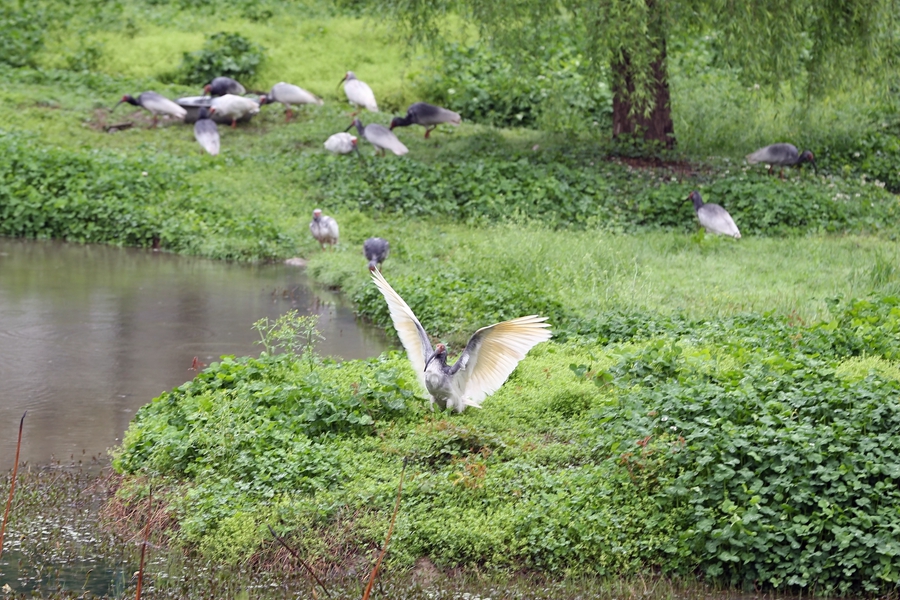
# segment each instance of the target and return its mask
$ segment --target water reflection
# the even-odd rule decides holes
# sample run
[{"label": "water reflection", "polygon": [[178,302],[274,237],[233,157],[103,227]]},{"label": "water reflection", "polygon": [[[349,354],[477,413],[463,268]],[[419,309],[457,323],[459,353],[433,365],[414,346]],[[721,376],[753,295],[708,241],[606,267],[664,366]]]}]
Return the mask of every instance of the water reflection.
[{"label": "water reflection", "polygon": [[1,469],[11,468],[18,419],[28,409],[21,459],[44,464],[54,457],[104,454],[120,437],[137,408],[160,393],[193,377],[192,358],[208,364],[224,354],[259,354],[258,333],[250,329],[253,322],[263,317],[275,318],[291,309],[320,316],[319,328],[326,340],[319,345],[320,353],[354,359],[378,355],[384,348],[383,333],[357,323],[351,309],[336,295],[309,289],[303,270],[282,265],[239,265],[132,249],[0,239],[0,451]]}]

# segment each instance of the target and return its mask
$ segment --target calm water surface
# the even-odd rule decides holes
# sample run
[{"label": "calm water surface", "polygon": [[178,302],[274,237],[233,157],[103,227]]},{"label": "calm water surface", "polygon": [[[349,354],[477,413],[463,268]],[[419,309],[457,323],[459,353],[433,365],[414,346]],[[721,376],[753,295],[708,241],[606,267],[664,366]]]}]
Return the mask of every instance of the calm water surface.
[{"label": "calm water surface", "polygon": [[241,265],[134,249],[0,239],[0,469],[12,468],[18,421],[27,409],[21,460],[36,463],[105,454],[108,448],[118,443],[135,411],[154,397],[192,378],[192,358],[208,364],[222,355],[258,355],[261,348],[251,324],[263,317],[275,318],[291,309],[320,316],[319,329],[326,339],[317,346],[320,353],[351,359],[375,356],[386,347],[382,331],[357,322],[351,308],[336,295],[308,287],[304,270],[282,265]]}]

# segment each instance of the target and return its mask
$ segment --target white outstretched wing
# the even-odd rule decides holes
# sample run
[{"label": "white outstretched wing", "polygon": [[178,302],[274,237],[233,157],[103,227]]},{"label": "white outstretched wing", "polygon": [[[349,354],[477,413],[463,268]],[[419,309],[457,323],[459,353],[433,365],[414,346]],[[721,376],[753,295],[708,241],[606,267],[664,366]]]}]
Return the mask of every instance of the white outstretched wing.
[{"label": "white outstretched wing", "polygon": [[478,407],[486,397],[499,389],[529,350],[539,343],[550,339],[552,334],[548,327],[547,318],[531,315],[499,323],[479,329],[472,337],[454,367],[458,368],[453,384],[463,390],[462,398],[465,405]]},{"label": "white outstretched wing", "polygon": [[408,305],[387,282],[378,269],[372,271],[372,278],[387,302],[393,323],[423,390],[427,392],[424,373],[426,359],[433,351],[431,344],[424,329]]}]

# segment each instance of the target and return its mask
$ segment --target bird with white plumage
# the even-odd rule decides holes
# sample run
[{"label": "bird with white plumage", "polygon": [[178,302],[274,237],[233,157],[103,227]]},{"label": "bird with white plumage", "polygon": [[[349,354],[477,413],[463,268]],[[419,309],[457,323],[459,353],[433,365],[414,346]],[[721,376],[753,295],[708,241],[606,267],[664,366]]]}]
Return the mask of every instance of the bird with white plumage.
[{"label": "bird with white plumage", "polygon": [[357,117],[347,129],[355,126],[359,135],[375,147],[377,151],[384,155],[386,150],[390,150],[396,155],[405,155],[410,150],[398,139],[394,133],[387,128],[379,124],[363,125]]},{"label": "bird with white plumage", "polygon": [[533,315],[510,320],[481,328],[471,337],[462,353],[454,364],[447,365],[447,347],[439,343],[433,349],[427,334],[411,309],[376,269],[371,272],[374,282],[386,300],[394,326],[423,389],[429,393],[432,402],[442,410],[450,408],[460,413],[468,407],[480,407],[485,398],[495,392],[501,387],[518,364],[535,345],[550,339],[552,335],[545,317]]},{"label": "bird with white plumage", "polygon": [[228,94],[211,99],[210,114],[215,114],[232,119],[231,127],[235,129],[237,120],[248,114],[253,115],[259,113],[259,104],[255,101],[251,99],[231,94]]},{"label": "bird with white plumage", "polygon": [[740,232],[734,221],[728,212],[720,205],[713,203],[704,203],[699,192],[693,190],[687,198],[693,202],[695,212],[701,225],[707,232],[715,234],[729,236],[737,239],[741,238]]},{"label": "bird with white plumage", "polygon": [[204,150],[215,157],[220,152],[220,138],[216,124],[210,117],[207,107],[201,107],[199,111],[198,118],[194,125],[194,132],[195,138]]},{"label": "bird with white plumage", "polygon": [[153,117],[153,125],[156,126],[158,122],[158,117],[160,114],[173,117],[182,121],[187,113],[185,109],[173,101],[153,91],[148,91],[139,94],[137,98],[130,95],[124,95],[120,101],[113,107],[112,112],[122,103],[126,103],[143,108],[151,113]]},{"label": "bird with white plumage", "polygon": [[[379,112],[376,100],[372,89],[365,83],[357,79],[355,75],[352,71],[348,71],[339,84],[343,83],[344,90],[350,104],[359,109],[364,108],[372,112]],[[354,117],[358,112],[358,110],[354,113]]]},{"label": "bird with white plumage", "polygon": [[292,106],[306,104],[323,105],[323,100],[317,96],[295,85],[284,82],[279,82],[272,87],[269,93],[261,96],[259,102],[260,106],[277,102],[284,104],[286,111],[286,120],[290,120],[293,115]]},{"label": "bird with white plumage", "polygon": [[310,230],[314,238],[320,243],[323,251],[328,244],[333,249],[338,242],[339,234],[339,229],[336,220],[329,216],[323,215],[321,209],[316,208],[313,212],[313,219],[310,225]]},{"label": "bird with white plumage", "polygon": [[346,132],[340,132],[330,136],[324,143],[325,149],[336,154],[348,154],[355,151],[358,153],[358,149],[357,138]]}]

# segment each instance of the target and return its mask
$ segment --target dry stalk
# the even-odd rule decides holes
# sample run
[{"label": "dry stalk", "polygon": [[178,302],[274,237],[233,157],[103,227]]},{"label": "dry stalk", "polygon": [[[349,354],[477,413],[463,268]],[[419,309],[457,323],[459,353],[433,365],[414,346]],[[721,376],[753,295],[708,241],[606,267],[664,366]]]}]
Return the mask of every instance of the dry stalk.
[{"label": "dry stalk", "polygon": [[0,557],[2,557],[3,545],[3,540],[14,495],[18,468],[23,430],[24,419],[27,414],[27,410],[23,415],[20,421],[16,451],[15,462],[12,473],[9,495],[4,514],[2,525],[0,525]]},{"label": "dry stalk", "polygon": [[402,493],[403,481],[408,460],[405,458],[403,463],[395,505],[389,527],[384,544],[371,573],[370,578],[363,595],[362,600],[368,600],[377,577],[378,570],[386,553],[399,509]]}]

